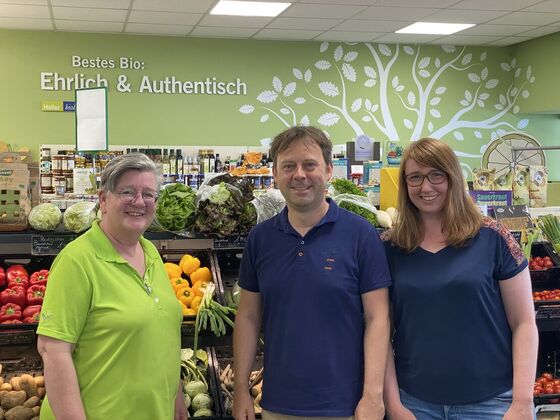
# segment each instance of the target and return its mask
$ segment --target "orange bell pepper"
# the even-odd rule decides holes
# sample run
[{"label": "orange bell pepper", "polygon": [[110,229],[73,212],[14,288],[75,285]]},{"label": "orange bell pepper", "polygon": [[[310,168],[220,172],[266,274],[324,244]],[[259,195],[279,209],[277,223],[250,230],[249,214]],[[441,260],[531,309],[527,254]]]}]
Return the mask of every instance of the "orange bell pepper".
[{"label": "orange bell pepper", "polygon": [[206,281],[198,281],[192,286],[192,290],[195,295],[201,297],[203,296],[209,284],[211,284],[210,282]]},{"label": "orange bell pepper", "polygon": [[177,299],[188,307],[189,307],[195,295],[191,289],[187,286],[182,286],[184,287],[180,287],[176,292],[176,295]]},{"label": "orange bell pepper", "polygon": [[192,285],[193,285],[201,281],[208,282],[212,281],[212,276],[210,271],[208,267],[201,267],[196,270],[189,275]]}]

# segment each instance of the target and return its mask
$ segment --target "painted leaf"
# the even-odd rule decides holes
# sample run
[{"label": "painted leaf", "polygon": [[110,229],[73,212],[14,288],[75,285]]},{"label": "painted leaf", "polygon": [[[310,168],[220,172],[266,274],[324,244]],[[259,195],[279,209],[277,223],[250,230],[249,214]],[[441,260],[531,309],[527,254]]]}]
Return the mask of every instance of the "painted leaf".
[{"label": "painted leaf", "polygon": [[414,49],[411,47],[407,45],[403,47],[404,52],[409,55],[413,55],[414,53]]},{"label": "painted leaf", "polygon": [[469,73],[468,76],[469,80],[474,83],[480,83],[481,81],[480,76],[478,74],[474,73]]},{"label": "painted leaf", "polygon": [[430,133],[434,131],[434,126],[432,122],[429,122],[428,125],[428,129]]},{"label": "painted leaf", "polygon": [[304,126],[309,126],[310,124],[309,116],[305,115],[301,118],[300,123],[300,124]]},{"label": "painted leaf", "polygon": [[404,90],[404,86],[403,85],[399,85],[395,90],[397,92],[402,92]]},{"label": "painted leaf", "polygon": [[507,63],[501,63],[500,66],[503,70],[508,72],[511,71],[511,66]]},{"label": "painted leaf", "polygon": [[369,79],[365,81],[364,84],[365,87],[373,87],[376,83],[376,79]]},{"label": "painted leaf", "polygon": [[356,72],[353,66],[347,63],[344,63],[342,67],[342,71],[344,76],[350,81],[355,82],[356,80]]},{"label": "painted leaf", "polygon": [[431,58],[429,57],[423,57],[418,64],[418,68],[421,69],[423,69],[429,66]]},{"label": "painted leaf", "polygon": [[498,110],[500,110],[500,111],[504,109],[504,106],[502,104],[498,103],[493,106]]},{"label": "painted leaf", "polygon": [[242,106],[239,109],[240,112],[244,114],[248,114],[252,113],[255,109],[255,107],[251,105],[247,104]]},{"label": "painted leaf", "polygon": [[441,95],[445,93],[447,89],[447,88],[443,86],[439,86],[441,87],[436,88],[435,93],[439,95]]},{"label": "painted leaf", "polygon": [[452,45],[442,45],[441,47],[444,52],[448,53],[452,53],[456,51],[456,47]]},{"label": "painted leaf", "polygon": [[488,99],[490,95],[488,93],[484,92],[479,95],[479,99],[483,100],[483,101]]},{"label": "painted leaf", "polygon": [[286,97],[288,97],[294,94],[296,90],[296,82],[291,82],[287,84],[286,84],[284,88],[283,95]]},{"label": "painted leaf", "polygon": [[295,77],[300,80],[303,79],[303,74],[300,69],[295,68],[294,67],[292,71],[294,76]]},{"label": "painted leaf", "polygon": [[273,91],[265,90],[258,95],[257,98],[258,101],[264,103],[269,103],[274,102],[277,98],[277,93]]},{"label": "painted leaf", "polygon": [[333,54],[333,57],[337,62],[341,60],[343,55],[343,50],[342,46],[339,45],[335,50]]},{"label": "painted leaf", "polygon": [[410,106],[414,106],[416,101],[416,95],[411,91],[410,90],[407,96],[407,99]]},{"label": "painted leaf", "polygon": [[368,66],[364,66],[364,70],[366,75],[370,78],[375,79],[377,78],[377,74],[376,70],[372,67]]},{"label": "painted leaf", "polygon": [[439,69],[441,65],[441,59],[440,61],[439,57],[435,59],[434,63],[436,68]]},{"label": "painted leaf", "polygon": [[331,67],[331,63],[329,61],[325,60],[320,60],[315,63],[315,67],[319,69],[320,70],[327,70]]},{"label": "painted leaf", "polygon": [[461,141],[465,140],[464,139],[464,138],[463,134],[458,131],[454,131],[453,134],[456,140]]},{"label": "painted leaf", "polygon": [[525,97],[525,99],[529,97],[530,94],[528,90],[523,90],[521,94],[524,99]]},{"label": "painted leaf", "polygon": [[441,116],[440,112],[436,109],[432,109],[431,108],[430,113],[434,118],[441,118]]},{"label": "painted leaf", "polygon": [[322,42],[320,46],[320,52],[323,53],[328,49],[329,44],[326,40],[325,42]]},{"label": "painted leaf", "polygon": [[329,113],[325,113],[319,117],[318,122],[320,124],[329,127],[334,125],[338,122],[340,118],[339,115],[333,112],[327,112]]},{"label": "painted leaf", "polygon": [[390,56],[392,55],[392,51],[391,49],[388,45],[384,44],[379,44],[378,47],[382,55],[383,54],[385,56]]},{"label": "painted leaf", "polygon": [[484,154],[488,146],[489,145],[485,144],[483,145],[482,145],[479,152],[480,154]]},{"label": "painted leaf", "polygon": [[481,108],[485,107],[485,104],[483,100],[478,99],[477,102],[478,106],[483,107]]},{"label": "painted leaf", "polygon": [[374,113],[378,110],[379,106],[378,104],[373,104],[371,108],[371,112]]},{"label": "painted leaf", "polygon": [[514,106],[512,110],[514,114],[520,113],[519,112],[520,108],[517,104],[516,106]]},{"label": "painted leaf", "polygon": [[481,53],[480,57],[480,61],[485,61],[487,57],[487,55],[486,51],[485,51]]},{"label": "painted leaf", "polygon": [[515,76],[513,77],[518,78],[520,76],[522,69],[520,68],[516,68],[515,72]]},{"label": "painted leaf", "polygon": [[289,115],[290,114],[290,110],[288,108],[282,107],[280,110],[281,113],[285,115]]},{"label": "painted leaf", "polygon": [[293,101],[297,104],[301,104],[300,105],[305,103],[306,101],[306,99],[302,97],[298,97]]},{"label": "painted leaf", "polygon": [[505,95],[501,94],[500,93],[499,100],[500,104],[504,105],[505,106],[507,102],[507,99]]},{"label": "painted leaf", "polygon": [[419,75],[424,78],[429,78],[431,75],[431,73],[427,70],[424,69],[419,71]]},{"label": "painted leaf", "polygon": [[367,110],[371,110],[372,107],[372,103],[370,99],[366,99],[365,102],[365,107]]},{"label": "painted leaf", "polygon": [[529,120],[527,119],[522,119],[517,123],[516,127],[519,129],[522,129],[526,127],[529,123]]},{"label": "painted leaf", "polygon": [[511,67],[514,68],[516,67],[517,63],[516,57],[513,57],[512,61],[511,62]]},{"label": "painted leaf", "polygon": [[475,137],[479,139],[483,139],[481,138],[483,137],[481,132],[477,130],[474,133]]},{"label": "painted leaf", "polygon": [[413,122],[408,119],[403,119],[404,126],[409,129],[412,129],[413,127]]},{"label": "painted leaf", "polygon": [[339,91],[337,87],[333,83],[329,82],[321,82],[320,84],[319,82],[319,87],[322,93],[327,96],[332,97],[338,96],[339,95]]},{"label": "painted leaf", "polygon": [[399,85],[399,80],[398,76],[395,76],[392,80],[392,87],[395,88]]},{"label": "painted leaf", "polygon": [[281,92],[283,87],[282,81],[277,77],[275,75],[273,78],[273,86],[276,91],[277,92]]},{"label": "painted leaf", "polygon": [[349,51],[344,57],[344,61],[346,62],[350,62],[354,61],[358,56],[358,53],[355,51]]},{"label": "painted leaf", "polygon": [[533,76],[532,76],[529,81],[531,83],[533,83],[535,81],[535,77]]},{"label": "painted leaf", "polygon": [[526,72],[526,79],[529,80],[531,79],[532,68],[531,65],[529,65]]},{"label": "painted leaf", "polygon": [[369,116],[367,115],[362,117],[362,121],[367,122],[371,122],[372,120],[373,119]]},{"label": "painted leaf", "polygon": [[362,98],[358,98],[354,100],[351,106],[351,111],[355,113],[356,112],[361,109],[362,105]]},{"label": "painted leaf", "polygon": [[464,99],[458,102],[460,103],[460,104],[465,107],[469,105],[469,101],[468,101]]},{"label": "painted leaf", "polygon": [[498,79],[490,79],[485,83],[485,87],[488,89],[490,89],[494,88],[498,85],[499,81]]},{"label": "painted leaf", "polygon": [[486,67],[482,69],[481,74],[481,76],[480,74],[482,80],[486,80],[488,76],[488,68]]},{"label": "painted leaf", "polygon": [[269,118],[269,114],[263,114],[260,119],[261,124],[262,123],[266,122]]},{"label": "painted leaf", "polygon": [[510,96],[514,97],[516,96],[518,92],[518,88],[517,87],[513,87],[511,91],[510,92]]},{"label": "painted leaf", "polygon": [[470,91],[466,90],[465,91],[464,96],[467,101],[470,102],[472,101],[472,93]]},{"label": "painted leaf", "polygon": [[472,54],[470,53],[464,55],[461,61],[462,64],[465,65],[469,64],[472,58]]},{"label": "painted leaf", "polygon": [[[312,77],[311,69],[310,71],[309,69],[305,71],[304,75],[304,79],[306,83],[309,83],[311,81]],[[329,65],[330,67],[330,62]]]},{"label": "painted leaf", "polygon": [[431,106],[434,106],[439,104],[441,100],[441,98],[439,97],[434,97],[429,101],[431,102],[429,102]]}]

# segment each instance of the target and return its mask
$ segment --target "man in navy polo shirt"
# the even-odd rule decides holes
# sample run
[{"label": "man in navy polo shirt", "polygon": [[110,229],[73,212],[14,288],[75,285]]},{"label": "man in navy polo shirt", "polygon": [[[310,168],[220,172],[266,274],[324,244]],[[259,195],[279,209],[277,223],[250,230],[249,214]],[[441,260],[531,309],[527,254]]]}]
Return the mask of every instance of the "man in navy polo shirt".
[{"label": "man in navy polo shirt", "polygon": [[262,327],[265,342],[263,391],[261,403],[264,420],[277,420],[289,417],[320,417],[370,419],[382,419],[384,414],[382,392],[389,337],[388,290],[391,282],[383,246],[374,228],[364,219],[340,208],[325,196],[326,185],[332,175],[332,143],[321,130],[311,127],[293,127],[276,136],[269,150],[274,162],[273,173],[275,181],[288,204],[280,214],[256,226],[250,233],[244,250],[240,271],[241,298],[237,314],[234,333],[234,368],[236,383],[233,414],[236,420],[254,420],[253,402],[248,389],[249,377],[255,357],[257,340]]}]

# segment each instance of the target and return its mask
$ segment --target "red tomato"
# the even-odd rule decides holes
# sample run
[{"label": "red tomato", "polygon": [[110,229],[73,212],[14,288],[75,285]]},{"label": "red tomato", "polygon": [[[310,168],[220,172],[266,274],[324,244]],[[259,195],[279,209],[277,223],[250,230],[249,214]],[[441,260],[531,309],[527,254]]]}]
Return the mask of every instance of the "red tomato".
[{"label": "red tomato", "polygon": [[543,262],[545,268],[550,268],[554,267],[554,263],[550,260],[547,260]]},{"label": "red tomato", "polygon": [[543,261],[542,257],[537,257],[532,260],[538,265],[541,265],[542,266]]},{"label": "red tomato", "polygon": [[553,380],[554,379],[552,374],[547,372],[544,373],[540,376],[549,380]]}]

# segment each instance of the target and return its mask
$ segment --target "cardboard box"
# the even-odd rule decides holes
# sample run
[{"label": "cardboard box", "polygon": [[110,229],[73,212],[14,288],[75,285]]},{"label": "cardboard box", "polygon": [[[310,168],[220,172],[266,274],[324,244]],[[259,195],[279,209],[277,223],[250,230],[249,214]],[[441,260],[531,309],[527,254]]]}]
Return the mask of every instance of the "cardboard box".
[{"label": "cardboard box", "polygon": [[27,229],[27,217],[31,208],[31,204],[29,198],[29,186],[30,174],[26,164],[20,161],[19,155],[10,153],[2,153],[0,156],[0,231],[15,231]]}]

